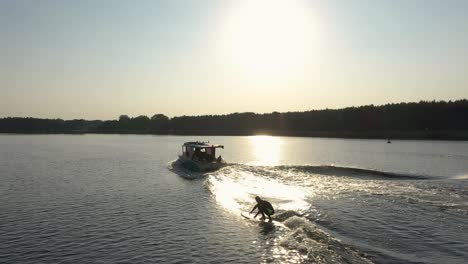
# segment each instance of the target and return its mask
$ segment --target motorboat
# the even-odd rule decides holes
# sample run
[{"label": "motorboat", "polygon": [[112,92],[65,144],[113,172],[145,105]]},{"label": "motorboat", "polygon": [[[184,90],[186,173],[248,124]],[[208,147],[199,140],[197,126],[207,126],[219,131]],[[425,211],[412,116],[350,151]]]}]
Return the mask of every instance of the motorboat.
[{"label": "motorboat", "polygon": [[182,145],[182,153],[183,154],[179,155],[178,161],[183,167],[192,171],[199,172],[207,172],[216,170],[226,165],[226,163],[221,156],[216,157],[216,149],[220,148],[224,149],[223,145],[212,144],[208,142],[203,142],[197,141],[195,142],[187,142]]}]

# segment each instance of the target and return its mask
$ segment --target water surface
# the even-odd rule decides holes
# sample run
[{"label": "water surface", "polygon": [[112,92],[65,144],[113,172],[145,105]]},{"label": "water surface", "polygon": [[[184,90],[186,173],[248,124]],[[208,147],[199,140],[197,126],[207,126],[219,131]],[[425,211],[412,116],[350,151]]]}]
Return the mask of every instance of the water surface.
[{"label": "water surface", "polygon": [[[464,263],[468,257],[468,180],[468,142],[422,141],[394,141],[335,139],[278,137],[196,137],[129,135],[0,135],[0,263],[74,263],[81,262],[104,263],[225,263],[286,263],[314,262],[319,263]],[[222,154],[230,165],[216,172],[204,175],[184,171],[174,161],[184,141],[207,140],[226,145]],[[244,220],[239,213],[251,210],[254,195],[259,195],[272,202],[277,211],[274,225]]]}]

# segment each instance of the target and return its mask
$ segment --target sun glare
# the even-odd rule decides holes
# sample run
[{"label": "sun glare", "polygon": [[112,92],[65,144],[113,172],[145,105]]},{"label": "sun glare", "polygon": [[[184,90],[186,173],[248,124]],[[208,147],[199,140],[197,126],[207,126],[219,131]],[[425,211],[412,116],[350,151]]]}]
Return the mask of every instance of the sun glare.
[{"label": "sun glare", "polygon": [[260,135],[262,136],[253,136],[249,137],[253,152],[256,160],[251,164],[260,165],[276,165],[279,161],[281,157],[282,153],[281,146],[283,143],[281,139],[277,137],[270,136],[266,136]]},{"label": "sun glare", "polygon": [[223,33],[223,47],[230,63],[241,68],[244,72],[256,76],[268,75],[273,76],[286,76],[303,72],[307,49],[310,48],[311,40],[310,36],[311,30],[310,15],[303,0],[250,0],[248,1],[236,1],[236,6],[232,8],[230,13],[227,17]]}]

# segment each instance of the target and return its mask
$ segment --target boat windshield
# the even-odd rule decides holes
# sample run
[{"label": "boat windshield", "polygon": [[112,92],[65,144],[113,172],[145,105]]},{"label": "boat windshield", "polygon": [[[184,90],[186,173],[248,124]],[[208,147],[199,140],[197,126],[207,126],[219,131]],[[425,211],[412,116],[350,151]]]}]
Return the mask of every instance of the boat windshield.
[{"label": "boat windshield", "polygon": [[[188,145],[184,145],[182,148],[183,155],[188,158],[194,160],[208,162],[212,162],[216,160],[217,160],[216,155],[216,148],[220,146],[218,146],[212,145],[214,146],[206,146]],[[221,157],[217,158],[221,160]]]}]

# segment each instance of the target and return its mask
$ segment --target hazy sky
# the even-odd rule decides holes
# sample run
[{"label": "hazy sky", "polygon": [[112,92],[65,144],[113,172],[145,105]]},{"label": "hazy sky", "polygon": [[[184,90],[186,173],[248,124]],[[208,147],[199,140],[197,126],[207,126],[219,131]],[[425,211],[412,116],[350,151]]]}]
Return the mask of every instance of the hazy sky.
[{"label": "hazy sky", "polygon": [[0,116],[26,116],[56,118],[116,119],[120,114],[136,115],[162,113],[169,116],[182,115],[217,114],[251,111],[255,112],[294,111],[407,101],[454,99],[468,98],[468,0],[426,0],[344,0],[340,1],[266,0],[207,0],[125,1],[109,0],[91,1],[1,0],[0,5]]}]

